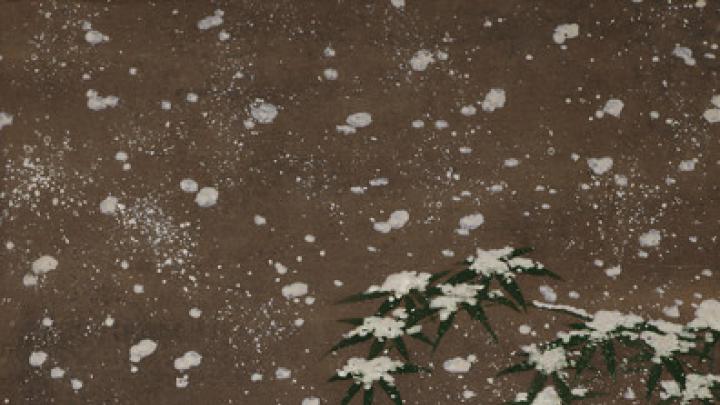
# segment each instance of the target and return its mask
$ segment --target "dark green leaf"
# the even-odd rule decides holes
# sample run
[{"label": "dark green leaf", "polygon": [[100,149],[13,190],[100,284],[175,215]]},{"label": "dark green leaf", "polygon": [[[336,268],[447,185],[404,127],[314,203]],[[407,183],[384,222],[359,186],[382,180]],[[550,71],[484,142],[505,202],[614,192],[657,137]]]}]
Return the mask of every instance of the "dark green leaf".
[{"label": "dark green leaf", "polygon": [[363,324],[364,320],[364,318],[344,318],[346,319],[341,319],[337,321],[343,323],[344,323],[356,326],[359,326]]},{"label": "dark green leaf", "polygon": [[517,303],[520,306],[524,309],[526,309],[526,303],[519,286],[515,281],[516,280],[510,279],[506,280],[501,277],[498,277],[501,287],[510,294]]},{"label": "dark green leaf", "polygon": [[581,352],[580,358],[576,362],[575,366],[575,370],[576,378],[579,378],[581,374],[588,366],[592,360],[592,358],[596,351],[598,347],[594,344],[591,344],[584,346]]},{"label": "dark green leaf", "polygon": [[672,376],[674,380],[678,383],[680,387],[684,389],[686,380],[685,373],[681,364],[677,358],[671,358],[663,357],[662,362]]},{"label": "dark green leaf", "polygon": [[411,337],[429,345],[433,346],[434,344],[425,334],[421,333],[416,333],[418,334],[414,334],[410,335]]},{"label": "dark green leaf", "polygon": [[473,279],[478,275],[476,271],[471,269],[466,269],[454,275],[447,280],[447,283],[455,285],[456,284],[460,284],[466,281]]},{"label": "dark green leaf", "polygon": [[399,392],[397,388],[393,385],[388,383],[384,380],[380,379],[379,384],[383,390],[393,402],[394,404],[398,405],[402,405],[402,400]]},{"label": "dark green leaf", "polygon": [[650,369],[648,378],[647,387],[647,391],[646,395],[648,399],[651,398],[652,394],[658,383],[662,374],[662,364],[654,364]]},{"label": "dark green leaf", "polygon": [[537,372],[534,378],[531,383],[530,389],[528,391],[528,401],[531,403],[535,399],[538,394],[545,386],[547,379],[547,375],[541,372]]},{"label": "dark green leaf", "polygon": [[437,336],[434,345],[434,349],[436,349],[440,342],[442,338],[447,332],[451,327],[455,319],[456,313],[452,313],[446,320],[440,322],[438,327]]},{"label": "dark green leaf", "polygon": [[375,314],[377,316],[383,316],[387,314],[389,312],[397,307],[401,302],[401,300],[395,299],[391,300],[386,300],[378,309]]},{"label": "dark green leaf", "polygon": [[338,343],[330,349],[331,352],[356,344],[369,340],[373,336],[369,335],[362,336],[356,335],[351,337],[345,338]]},{"label": "dark green leaf", "polygon": [[351,375],[341,376],[337,375],[333,375],[328,381],[330,382],[343,381],[351,379],[352,377]]},{"label": "dark green leaf", "polygon": [[363,301],[370,300],[391,295],[387,292],[375,292],[367,293],[369,292],[360,293],[344,298],[337,303],[350,303]]},{"label": "dark green leaf", "polygon": [[373,401],[373,395],[374,391],[372,387],[369,389],[364,390],[364,392],[363,405],[372,405]]},{"label": "dark green leaf", "polygon": [[497,376],[501,376],[507,374],[522,372],[527,371],[534,369],[533,365],[532,365],[527,362],[522,362],[524,363],[519,363],[500,371],[497,375]]},{"label": "dark green leaf", "polygon": [[377,339],[375,339],[372,344],[368,356],[369,360],[370,359],[377,357],[383,350],[385,346],[385,342]]},{"label": "dark green leaf", "polygon": [[516,257],[525,255],[533,251],[535,249],[532,247],[523,247],[519,248],[515,248],[506,258],[511,259]]},{"label": "dark green leaf", "polygon": [[433,282],[443,277],[451,272],[451,270],[445,270],[447,271],[443,271],[436,273],[432,274],[429,280],[431,284]]},{"label": "dark green leaf", "polygon": [[480,321],[480,322],[486,330],[491,336],[494,341],[497,342],[498,338],[496,334],[493,330],[482,307],[478,304],[477,306],[469,308],[470,312],[473,316],[473,319]]},{"label": "dark green leaf", "polygon": [[402,356],[405,360],[409,360],[409,354],[406,346],[402,338],[398,337],[393,340],[394,344],[398,351]]},{"label": "dark green leaf", "polygon": [[557,372],[553,372],[552,375],[552,379],[556,389],[564,405],[565,404],[569,404],[572,400],[573,395],[569,387],[563,379],[559,376]]},{"label": "dark green leaf", "polygon": [[506,306],[514,310],[519,312],[520,310],[514,302],[502,296],[498,296],[498,297],[489,298],[488,300],[493,303],[496,303],[501,305]]},{"label": "dark green leaf", "polygon": [[352,384],[346,393],[341,402],[341,405],[346,405],[350,403],[353,398],[358,392],[361,388],[363,384],[354,383],[353,386]]},{"label": "dark green leaf", "polygon": [[517,270],[521,270],[520,273],[525,274],[536,276],[547,277],[557,280],[563,280],[560,276],[553,272],[545,268],[541,267],[521,268],[523,267],[514,267],[512,271],[517,272]]},{"label": "dark green leaf", "polygon": [[607,369],[611,376],[614,378],[616,374],[616,358],[615,349],[612,341],[608,340],[602,343],[603,354],[607,367]]}]

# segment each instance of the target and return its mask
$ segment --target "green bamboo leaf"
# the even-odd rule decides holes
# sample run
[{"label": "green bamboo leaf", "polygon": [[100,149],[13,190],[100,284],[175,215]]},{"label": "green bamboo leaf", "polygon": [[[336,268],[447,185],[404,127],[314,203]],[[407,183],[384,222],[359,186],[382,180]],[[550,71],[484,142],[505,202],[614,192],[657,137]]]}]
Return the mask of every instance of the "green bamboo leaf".
[{"label": "green bamboo leaf", "polygon": [[405,360],[409,360],[409,354],[406,346],[402,338],[398,337],[393,340],[395,346],[398,350],[398,351]]},{"label": "green bamboo leaf", "polygon": [[534,249],[533,247],[522,247],[520,248],[515,248],[511,253],[507,255],[506,259],[511,259],[519,256],[523,256],[535,250]]},{"label": "green bamboo leaf", "polygon": [[351,379],[352,377],[351,375],[341,376],[340,376],[336,374],[329,379],[328,378],[328,382],[344,381],[347,380]]},{"label": "green bamboo leaf", "polygon": [[378,309],[375,314],[377,316],[383,316],[394,309],[398,306],[400,305],[401,301],[402,300],[396,299],[389,300],[389,299],[383,302],[383,303]]},{"label": "green bamboo leaf", "polygon": [[569,404],[572,400],[573,396],[571,390],[564,380],[559,376],[557,372],[553,372],[552,375],[552,379],[556,389],[564,405]]},{"label": "green bamboo leaf", "polygon": [[346,405],[350,403],[355,395],[358,393],[362,386],[362,384],[354,383],[353,386],[352,384],[346,393],[341,402],[341,405]]},{"label": "green bamboo leaf", "polygon": [[416,333],[418,334],[409,335],[413,338],[418,340],[431,346],[434,346],[434,344],[431,339],[426,336],[425,334],[421,333]]},{"label": "green bamboo leaf", "polygon": [[662,364],[654,364],[650,369],[648,378],[646,398],[650,399],[654,390],[657,386],[659,382],[660,378],[662,374]]},{"label": "green bamboo leaf", "polygon": [[678,383],[681,388],[685,389],[686,378],[685,373],[681,364],[678,359],[672,358],[662,357],[662,362],[672,376],[674,380]]},{"label": "green bamboo leaf", "polygon": [[393,402],[396,405],[402,405],[402,400],[399,392],[397,388],[393,385],[388,383],[384,380],[380,378],[379,384],[383,390]]},{"label": "green bamboo leaf", "polygon": [[576,379],[578,379],[583,371],[588,367],[598,347],[594,344],[590,344],[583,347],[580,358],[576,361],[575,368]]},{"label": "green bamboo leaf", "polygon": [[364,318],[347,318],[343,319],[339,319],[338,322],[344,323],[356,326],[361,326],[364,322]]},{"label": "green bamboo leaf", "polygon": [[562,280],[562,277],[555,273],[543,267],[535,267],[527,268],[517,267],[513,267],[513,272],[519,272],[516,270],[520,269],[519,273],[536,276],[544,277],[548,277],[557,280]]},{"label": "green bamboo leaf", "polygon": [[369,360],[370,359],[377,357],[383,350],[385,346],[385,342],[377,339],[375,339],[372,344],[368,356]]},{"label": "green bamboo leaf", "polygon": [[496,334],[493,330],[484,311],[482,307],[479,304],[475,306],[468,308],[470,313],[473,315],[473,319],[478,320],[483,326],[486,330],[491,336],[494,341],[497,342],[498,338]]},{"label": "green bamboo leaf", "polygon": [[330,349],[330,352],[338,350],[347,347],[369,340],[373,335],[367,335],[363,336],[359,335],[355,335],[347,338],[342,339],[342,340]]},{"label": "green bamboo leaf", "polygon": [[436,273],[432,274],[429,280],[430,283],[432,283],[440,279],[445,276],[451,272],[451,270],[446,270]]},{"label": "green bamboo leaf", "polygon": [[364,392],[363,405],[372,405],[373,401],[373,395],[374,391],[372,387],[369,389],[364,390]]},{"label": "green bamboo leaf", "polygon": [[447,332],[451,327],[455,319],[456,313],[452,313],[446,320],[440,322],[437,332],[437,336],[434,345],[434,350],[437,348],[442,338]]},{"label": "green bamboo leaf", "polygon": [[503,375],[527,371],[534,369],[533,365],[527,362],[523,362],[511,366],[500,371],[497,375],[498,377]]},{"label": "green bamboo leaf", "polygon": [[386,297],[391,294],[388,292],[383,292],[380,291],[376,292],[366,292],[355,294],[338,301],[341,304],[358,302],[375,299],[382,297]]},{"label": "green bamboo leaf", "polygon": [[407,363],[396,369],[390,374],[404,374],[417,373],[421,371],[428,372],[430,372],[430,370],[426,368],[413,364],[409,363]]},{"label": "green bamboo leaf", "polygon": [[475,279],[478,275],[476,271],[471,269],[466,269],[454,275],[447,280],[447,284],[454,284],[452,285],[460,284],[469,280]]},{"label": "green bamboo leaf", "polygon": [[505,280],[501,277],[498,277],[501,287],[512,296],[519,305],[526,311],[526,303],[520,288],[516,282],[512,279]]},{"label": "green bamboo leaf", "polygon": [[603,355],[607,366],[607,370],[614,379],[616,375],[616,358],[615,349],[612,341],[608,340],[602,343]]},{"label": "green bamboo leaf", "polygon": [[544,388],[547,380],[547,375],[541,372],[537,372],[534,378],[531,383],[530,389],[528,391],[528,402],[532,403],[532,402],[536,397],[540,391]]},{"label": "green bamboo leaf", "polygon": [[520,312],[520,310],[516,304],[512,301],[505,297],[499,296],[497,297],[489,298],[488,301],[501,305],[506,306],[518,312]]}]

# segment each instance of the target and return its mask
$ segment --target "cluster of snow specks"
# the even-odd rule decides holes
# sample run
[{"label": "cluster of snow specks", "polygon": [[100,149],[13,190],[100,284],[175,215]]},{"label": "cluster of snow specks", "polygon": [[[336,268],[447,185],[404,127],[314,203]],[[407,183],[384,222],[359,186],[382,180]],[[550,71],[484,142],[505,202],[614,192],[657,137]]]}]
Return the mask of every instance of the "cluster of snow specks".
[{"label": "cluster of snow specks", "polygon": [[5,127],[9,126],[13,124],[13,119],[14,119],[13,115],[3,111],[0,111],[0,130],[1,130]]},{"label": "cluster of snow specks", "polygon": [[342,134],[349,135],[356,133],[358,129],[368,127],[372,122],[372,117],[370,113],[366,112],[356,112],[358,113],[353,113],[347,116],[345,124],[336,126],[336,131]]},{"label": "cluster of snow specks", "polygon": [[710,124],[720,122],[720,95],[714,95],[711,99],[711,103],[714,107],[706,109],[704,113],[703,112],[703,117],[707,122],[712,123]]},{"label": "cluster of snow specks", "polygon": [[82,28],[85,32],[84,38],[87,43],[94,46],[110,40],[109,36],[106,35],[99,31],[92,28],[92,24],[86,21],[82,23]]},{"label": "cluster of snow specks", "polygon": [[396,230],[404,227],[408,222],[410,218],[409,212],[406,210],[396,210],[391,213],[386,221],[375,221],[373,224],[373,229],[381,233],[388,233],[392,230]]},{"label": "cluster of snow specks", "polygon": [[112,237],[113,245],[123,249],[129,248],[131,252],[143,252],[150,255],[159,269],[164,267],[177,266],[183,269],[191,265],[197,243],[191,222],[179,221],[172,215],[168,213],[156,196],[148,196],[143,198],[132,199],[123,204],[118,204],[114,215],[112,216],[122,229]]},{"label": "cluster of snow specks", "polygon": [[49,255],[43,255],[32,262],[30,272],[23,277],[23,284],[27,287],[36,286],[43,276],[44,276],[50,272],[56,270],[59,264],[58,260],[54,257]]},{"label": "cluster of snow specks", "polygon": [[382,380],[390,384],[394,384],[394,377],[390,374],[404,365],[402,362],[393,360],[386,356],[380,356],[369,360],[363,358],[353,357],[348,360],[347,364],[337,371],[337,375],[341,377],[352,377],[357,383],[361,383],[365,388],[370,388],[374,382]]},{"label": "cluster of snow specks", "polygon": [[573,39],[578,37],[579,33],[579,25],[576,23],[565,23],[557,26],[554,30],[552,37],[553,40],[556,44],[561,45],[565,43],[567,39]]},{"label": "cluster of snow specks", "polygon": [[537,370],[545,374],[551,374],[555,372],[560,371],[568,366],[568,362],[565,350],[561,347],[557,347],[545,349],[539,348],[537,345],[533,344],[522,348],[524,352],[528,354],[528,362]]},{"label": "cluster of snow specks", "polygon": [[119,102],[119,97],[112,95],[104,96],[100,96],[96,90],[91,89],[86,92],[87,102],[87,106],[90,110],[95,111],[100,111],[104,110],[108,108],[113,108],[117,106]]},{"label": "cluster of snow specks", "polygon": [[[173,363],[174,367],[177,371],[182,373],[186,372],[192,368],[197,367],[201,364],[203,356],[199,353],[195,351],[187,351],[181,356],[175,359]],[[176,378],[176,388],[186,388],[189,384],[189,374],[184,374],[181,376]]]},{"label": "cluster of snow specks", "polygon": [[431,276],[431,274],[422,272],[412,271],[401,271],[401,272],[390,274],[380,286],[373,285],[368,288],[367,292],[385,292],[392,293],[395,298],[400,298],[408,294],[412,291],[424,291],[429,284]]},{"label": "cluster of snow specks", "polygon": [[459,309],[460,304],[467,304],[472,306],[477,304],[477,293],[485,288],[481,285],[477,285],[464,283],[458,284],[439,284],[437,287],[441,290],[442,294],[431,299],[430,307],[438,310],[438,314],[441,320],[446,320]]}]

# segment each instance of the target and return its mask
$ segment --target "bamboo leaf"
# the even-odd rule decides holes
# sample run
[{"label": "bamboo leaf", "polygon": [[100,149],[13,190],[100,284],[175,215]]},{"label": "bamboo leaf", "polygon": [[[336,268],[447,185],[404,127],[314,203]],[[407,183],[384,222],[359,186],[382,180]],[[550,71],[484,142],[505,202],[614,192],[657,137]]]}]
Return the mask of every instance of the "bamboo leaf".
[{"label": "bamboo leaf", "polygon": [[662,364],[654,364],[651,368],[649,372],[646,397],[650,399],[654,390],[658,384],[662,373]]},{"label": "bamboo leaf", "polygon": [[402,405],[402,400],[399,392],[397,388],[393,385],[388,383],[384,380],[380,378],[379,384],[383,390],[393,402],[396,405]]},{"label": "bamboo leaf", "polygon": [[447,282],[449,284],[453,284],[453,285],[462,283],[469,280],[476,278],[478,274],[475,270],[470,269],[466,269],[461,271],[448,279]]},{"label": "bamboo leaf", "polygon": [[511,253],[507,255],[506,259],[511,259],[516,257],[525,255],[535,250],[534,249],[533,247],[522,247],[520,248],[515,248]]},{"label": "bamboo leaf", "polygon": [[418,334],[409,335],[413,338],[418,340],[431,346],[435,345],[434,344],[425,334],[421,333],[416,333]]},{"label": "bamboo leaf", "polygon": [[378,309],[375,314],[377,316],[383,316],[398,306],[401,302],[402,301],[397,299],[393,299],[391,300],[389,299],[383,302],[383,303]]},{"label": "bamboo leaf", "polygon": [[364,390],[363,405],[372,405],[373,401],[373,395],[374,391],[372,387],[369,389]]},{"label": "bamboo leaf", "polygon": [[565,382],[558,374],[556,371],[552,375],[552,379],[556,389],[564,405],[565,404],[569,404],[572,400],[573,395],[569,387]]},{"label": "bamboo leaf", "polygon": [[534,378],[531,383],[530,389],[528,391],[528,400],[531,404],[538,394],[544,387],[547,380],[547,375],[541,372],[537,372]]},{"label": "bamboo leaf", "polygon": [[506,306],[516,311],[520,312],[520,310],[516,304],[512,301],[505,297],[499,296],[497,297],[489,298],[488,301],[499,304],[500,305]]},{"label": "bamboo leaf", "polygon": [[451,270],[446,270],[436,273],[432,274],[429,280],[430,283],[432,283],[440,279],[445,276],[451,272]]},{"label": "bamboo leaf", "polygon": [[526,311],[526,303],[520,288],[516,282],[512,279],[506,280],[501,277],[498,277],[501,287],[510,294],[521,307]]},{"label": "bamboo leaf", "polygon": [[486,330],[491,336],[494,341],[497,342],[498,338],[496,334],[493,330],[484,311],[482,307],[478,303],[478,305],[474,307],[469,307],[472,311],[473,319],[480,321],[480,322]]},{"label": "bamboo leaf", "polygon": [[350,403],[355,395],[356,395],[361,388],[363,384],[356,383],[352,384],[346,393],[341,402],[341,405],[346,405]]},{"label": "bamboo leaf", "polygon": [[679,385],[684,390],[686,381],[685,373],[681,364],[677,358],[671,358],[663,357],[662,360],[663,363],[673,378]]},{"label": "bamboo leaf", "polygon": [[[516,272],[535,276],[548,277],[557,280],[562,280],[562,278],[557,274],[543,267],[532,267],[528,268],[518,267],[513,267],[513,272]],[[520,271],[516,271],[519,269]]]},{"label": "bamboo leaf", "polygon": [[363,324],[364,320],[364,318],[346,318],[344,319],[339,319],[338,322],[344,323],[356,326],[359,326]]},{"label": "bamboo leaf", "polygon": [[398,337],[393,340],[394,344],[398,351],[405,360],[409,360],[409,354],[406,346],[402,338]]},{"label": "bamboo leaf", "polygon": [[614,379],[616,375],[616,360],[615,349],[612,341],[608,340],[602,343],[603,354],[607,367],[608,372]]},{"label": "bamboo leaf", "polygon": [[358,302],[375,299],[382,297],[386,297],[391,294],[388,292],[379,291],[377,292],[366,292],[355,294],[338,301],[341,304]]},{"label": "bamboo leaf", "polygon": [[593,344],[589,344],[584,347],[581,351],[581,355],[579,359],[578,359],[576,363],[575,368],[576,379],[580,377],[581,373],[587,368],[591,361],[597,349],[597,346]]},{"label": "bamboo leaf", "polygon": [[347,347],[369,340],[373,336],[369,335],[360,336],[362,335],[357,335],[350,337],[342,339],[342,340],[330,349],[330,352],[338,350]]},{"label": "bamboo leaf", "polygon": [[377,357],[383,350],[385,346],[385,342],[377,339],[375,339],[371,346],[369,354],[368,353],[368,358],[371,359]]},{"label": "bamboo leaf", "polygon": [[336,374],[329,379],[328,378],[328,382],[344,381],[347,380],[351,379],[352,377],[351,375],[341,376],[340,376]]},{"label": "bamboo leaf", "polygon": [[532,365],[527,362],[523,362],[511,366],[505,369],[500,371],[497,375],[498,377],[503,375],[521,372],[528,371],[534,369]]},{"label": "bamboo leaf", "polygon": [[438,327],[437,336],[434,345],[434,350],[437,348],[442,338],[447,332],[453,324],[456,314],[452,312],[446,320],[440,322]]}]

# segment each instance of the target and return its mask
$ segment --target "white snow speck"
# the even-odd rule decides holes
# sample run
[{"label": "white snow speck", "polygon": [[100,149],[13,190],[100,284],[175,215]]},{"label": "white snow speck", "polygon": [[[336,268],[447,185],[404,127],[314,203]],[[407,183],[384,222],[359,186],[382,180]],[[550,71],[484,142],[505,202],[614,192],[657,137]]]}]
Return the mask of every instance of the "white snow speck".
[{"label": "white snow speck", "polygon": [[250,105],[250,112],[252,117],[257,123],[264,124],[269,124],[273,122],[276,118],[278,114],[278,107],[261,99],[256,99],[255,102]]},{"label": "white snow speck", "polygon": [[34,261],[31,266],[31,270],[34,274],[39,275],[45,274],[56,269],[58,265],[58,261],[53,257],[48,255],[44,255]]},{"label": "white snow speck", "polygon": [[136,344],[131,346],[129,350],[129,360],[133,363],[137,363],[154,353],[158,346],[156,342],[150,339],[142,339]]},{"label": "white snow speck", "polygon": [[557,26],[554,30],[552,38],[555,43],[560,45],[565,43],[566,39],[573,39],[578,37],[579,33],[579,25],[576,23],[571,23],[567,24],[561,24]]},{"label": "white snow speck", "polygon": [[553,288],[547,285],[541,285],[538,289],[541,294],[543,297],[543,299],[547,302],[553,303],[557,301],[557,294]]},{"label": "white snow speck", "polygon": [[346,122],[350,127],[355,128],[363,128],[369,126],[372,122],[372,118],[370,114],[366,112],[359,112],[351,114],[346,118]]},{"label": "white snow speck", "polygon": [[291,377],[291,371],[288,369],[284,367],[278,367],[275,372],[275,377],[276,379],[281,380],[287,379]]},{"label": "white snow speck", "polygon": [[691,49],[687,47],[680,46],[676,46],[672,51],[672,55],[682,59],[687,66],[695,66],[697,61],[693,57],[693,53]]},{"label": "white snow speck", "polygon": [[644,233],[639,236],[639,240],[640,246],[645,247],[654,247],[658,246],[660,242],[662,237],[660,231],[655,229],[652,229]]},{"label": "white snow speck", "polygon": [[469,372],[472,364],[477,360],[475,355],[470,354],[467,358],[457,357],[452,358],[447,360],[443,363],[443,367],[447,372],[456,374]]},{"label": "white snow speck", "polygon": [[174,368],[179,371],[185,371],[193,367],[196,367],[200,365],[202,360],[202,355],[195,351],[189,351],[182,355],[184,356],[179,357],[174,360]]},{"label": "white snow speck", "polygon": [[624,103],[621,99],[612,98],[607,100],[603,108],[601,116],[605,114],[608,114],[616,118],[620,116],[622,111],[624,107]]},{"label": "white snow speck", "polygon": [[301,405],[320,405],[321,403],[319,398],[315,397],[308,397],[303,399]]},{"label": "white snow speck", "polygon": [[484,217],[481,213],[470,214],[459,219],[459,226],[458,233],[466,235],[472,230],[476,229],[481,226],[485,222]]},{"label": "white snow speck", "polygon": [[308,294],[308,284],[301,282],[296,282],[291,284],[287,285],[282,288],[282,295],[287,299],[291,299],[298,298],[304,296]]},{"label": "white snow speck", "polygon": [[587,163],[589,167],[595,175],[602,175],[609,171],[613,166],[613,159],[609,157],[603,157],[599,158],[588,158]]},{"label": "white snow speck", "polygon": [[100,202],[99,206],[101,214],[109,215],[113,215],[116,213],[118,206],[118,199],[113,196],[108,196]]},{"label": "white snow speck", "polygon": [[605,274],[609,277],[613,278],[614,279],[621,274],[622,270],[621,266],[617,265],[619,266],[616,266],[605,269]]},{"label": "white snow speck", "polygon": [[84,38],[86,42],[92,45],[97,45],[103,42],[107,42],[110,38],[99,31],[95,30],[90,30],[85,33]]},{"label": "white snow speck", "polygon": [[412,70],[420,72],[421,71],[425,71],[430,64],[435,62],[435,59],[431,51],[425,49],[421,49],[414,54],[410,60],[410,65]]},{"label": "white snow speck", "polygon": [[196,195],[195,200],[196,204],[200,207],[205,208],[213,206],[217,203],[219,194],[217,189],[213,187],[204,187],[200,189]]},{"label": "white snow speck", "polygon": [[32,351],[29,357],[29,362],[30,366],[38,368],[42,366],[46,361],[48,357],[47,353],[43,351]]},{"label": "white snow speck", "polygon": [[91,89],[86,92],[87,102],[87,107],[91,110],[95,111],[99,111],[104,110],[108,108],[113,108],[117,106],[119,102],[119,97],[111,95],[104,97],[100,96],[96,90]]},{"label": "white snow speck", "polygon": [[206,16],[197,22],[197,28],[201,30],[207,30],[219,26],[223,24],[223,19],[224,11],[217,9],[219,10],[215,10],[214,14],[210,16]]},{"label": "white snow speck", "polygon": [[8,113],[4,112],[0,112],[0,129],[1,131],[4,127],[12,125],[13,121],[13,116]]},{"label": "white snow speck", "polygon": [[488,91],[482,103],[482,107],[483,111],[488,112],[493,112],[497,109],[504,107],[506,100],[506,93],[504,89],[498,88],[493,88]]},{"label": "white snow speck", "polygon": [[189,178],[185,178],[180,181],[180,189],[184,192],[189,193],[193,193],[197,192],[199,188],[198,183],[194,180]]}]

